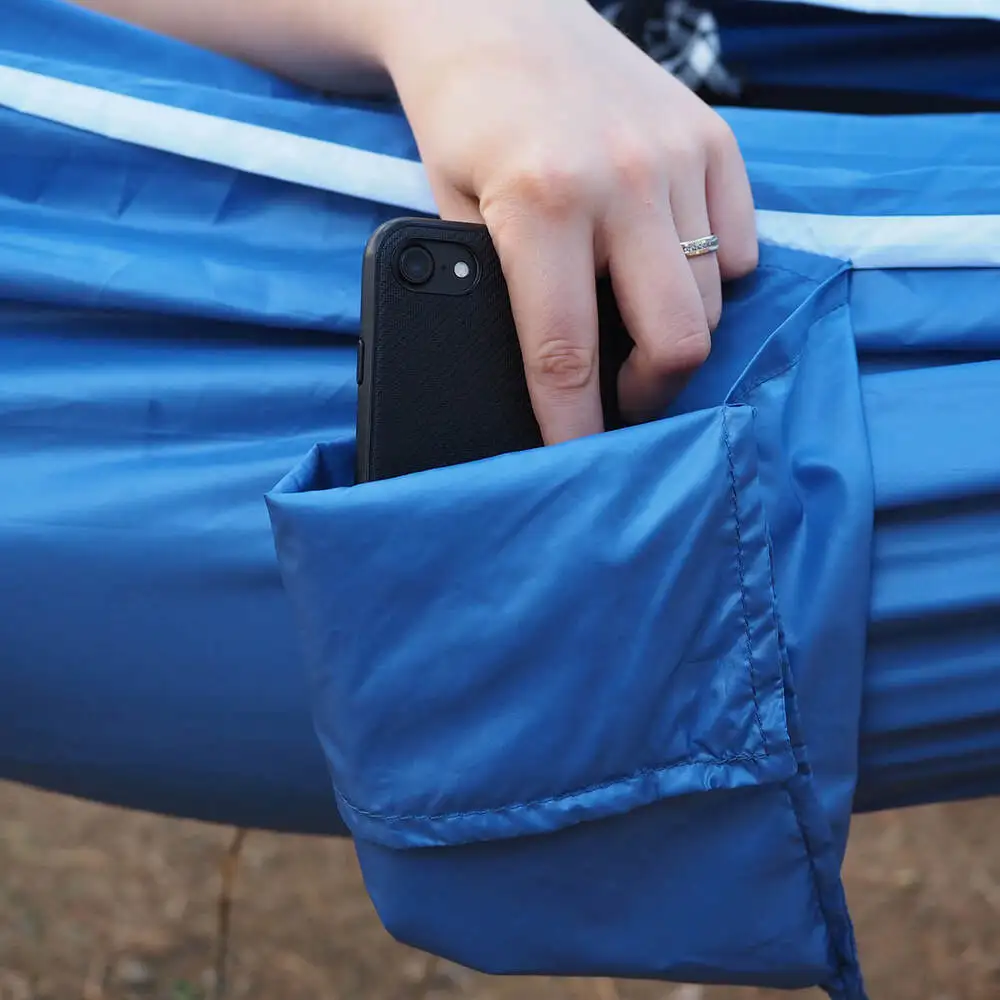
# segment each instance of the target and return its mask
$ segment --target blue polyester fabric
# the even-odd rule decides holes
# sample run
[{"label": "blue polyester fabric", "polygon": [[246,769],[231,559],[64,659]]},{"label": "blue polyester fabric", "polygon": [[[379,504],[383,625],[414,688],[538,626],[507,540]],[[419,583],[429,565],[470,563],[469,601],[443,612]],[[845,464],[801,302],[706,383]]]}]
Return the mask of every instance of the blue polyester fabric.
[{"label": "blue polyester fabric", "polygon": [[770,2],[763,0],[706,0],[698,5],[710,8],[720,23],[723,60],[745,83],[790,88],[853,89],[891,94],[963,97],[997,104],[1000,100],[1000,78],[995,57],[1000,45],[1000,21],[965,17],[948,18],[869,14],[806,3]]},{"label": "blue polyester fabric", "polygon": [[[731,287],[712,355],[666,420],[573,444],[351,488],[360,258],[368,234],[396,210],[151,151],[0,110],[0,458],[0,775],[97,799],[244,825],[323,832],[351,829],[381,918],[400,938],[487,970],[641,976],[786,986],[824,985],[835,997],[864,995],[839,875],[851,811],[1000,792],[1000,448],[989,424],[1000,390],[1000,320],[995,269],[855,271],[844,261],[768,245],[758,274]],[[729,115],[743,145],[760,209],[837,216],[1000,214],[997,118],[866,120],[743,110]],[[0,64],[412,159],[413,137],[394,108],[326,102],[243,66],[44,0],[10,0]]]}]

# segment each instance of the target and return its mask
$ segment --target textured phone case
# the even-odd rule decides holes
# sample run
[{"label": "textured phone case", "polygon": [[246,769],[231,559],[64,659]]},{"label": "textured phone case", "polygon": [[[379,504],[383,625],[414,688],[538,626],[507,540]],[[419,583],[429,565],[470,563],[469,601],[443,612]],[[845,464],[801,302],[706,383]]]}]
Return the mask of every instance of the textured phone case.
[{"label": "textured phone case", "polygon": [[[542,445],[525,381],[522,359],[502,270],[486,227],[415,219],[386,224],[373,237],[365,260],[362,344],[364,373],[359,398],[359,479],[383,479]],[[477,259],[479,270],[475,287],[463,295],[435,294],[407,287],[396,278],[393,261],[403,242],[440,239],[463,243]],[[618,425],[613,377],[630,347],[607,289],[602,289],[602,381],[609,427]]]}]

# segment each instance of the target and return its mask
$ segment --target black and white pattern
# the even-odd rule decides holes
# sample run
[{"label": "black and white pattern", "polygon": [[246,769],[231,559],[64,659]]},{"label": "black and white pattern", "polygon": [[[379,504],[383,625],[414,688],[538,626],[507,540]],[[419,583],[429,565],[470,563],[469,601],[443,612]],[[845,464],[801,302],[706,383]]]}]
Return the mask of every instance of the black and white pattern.
[{"label": "black and white pattern", "polygon": [[722,64],[720,32],[715,18],[711,12],[697,7],[686,0],[617,0],[596,4],[603,15],[673,75],[691,89],[719,97],[733,97],[739,93],[738,83]]}]

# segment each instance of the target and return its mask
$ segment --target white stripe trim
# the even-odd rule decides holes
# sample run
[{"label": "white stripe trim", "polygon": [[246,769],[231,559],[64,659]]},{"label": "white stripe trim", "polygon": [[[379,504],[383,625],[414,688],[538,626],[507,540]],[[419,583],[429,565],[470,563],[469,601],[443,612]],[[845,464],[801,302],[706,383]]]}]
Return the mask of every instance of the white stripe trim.
[{"label": "white stripe trim", "polygon": [[757,211],[758,234],[761,242],[848,260],[858,269],[895,268],[951,268],[1000,266],[1000,215],[950,216],[840,216],[771,211]]},{"label": "white stripe trim", "polygon": [[872,14],[892,14],[919,17],[967,19],[979,18],[993,20],[1000,20],[1000,0],[767,0],[774,3],[794,3],[843,9]]},{"label": "white stripe trim", "polygon": [[[421,163],[156,103],[0,65],[0,104],[24,113],[122,141],[279,180],[375,201],[405,210],[435,213],[437,208]],[[843,217],[761,210],[756,214],[761,241],[853,261],[856,267],[1000,267],[1000,216]]]},{"label": "white stripe trim", "polygon": [[244,172],[418,211],[437,212],[423,166],[412,161],[189,110],[169,106],[7,66],[0,66],[0,104],[19,112],[133,144],[231,168]]}]

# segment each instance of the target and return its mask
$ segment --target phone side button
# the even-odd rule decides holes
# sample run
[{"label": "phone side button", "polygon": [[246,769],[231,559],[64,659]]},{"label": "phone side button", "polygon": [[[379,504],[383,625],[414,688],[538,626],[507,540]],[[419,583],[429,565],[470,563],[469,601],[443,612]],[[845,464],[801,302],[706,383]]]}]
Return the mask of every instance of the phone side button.
[{"label": "phone side button", "polygon": [[356,377],[357,385],[360,386],[364,379],[365,345],[363,340],[359,338],[357,350],[357,362]]}]

